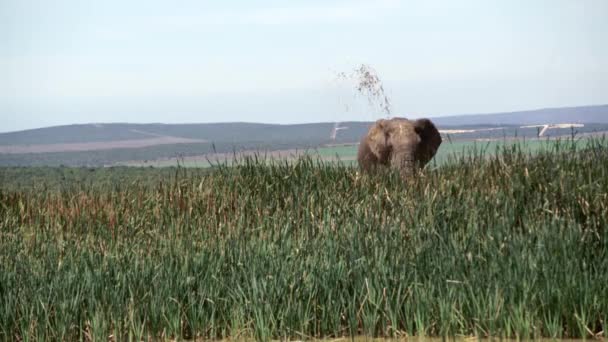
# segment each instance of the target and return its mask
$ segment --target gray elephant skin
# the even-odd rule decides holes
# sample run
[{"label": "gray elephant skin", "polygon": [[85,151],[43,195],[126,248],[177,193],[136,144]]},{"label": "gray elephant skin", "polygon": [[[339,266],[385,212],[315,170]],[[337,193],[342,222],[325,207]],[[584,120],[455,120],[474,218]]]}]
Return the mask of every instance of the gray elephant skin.
[{"label": "gray elephant skin", "polygon": [[358,162],[363,171],[370,171],[378,167],[391,167],[398,170],[404,180],[414,174],[416,169],[422,168],[433,158],[442,142],[441,135],[431,120],[425,118],[416,120],[409,120],[405,118],[396,117],[391,119],[380,119],[371,126],[368,132],[361,140],[358,151]]}]

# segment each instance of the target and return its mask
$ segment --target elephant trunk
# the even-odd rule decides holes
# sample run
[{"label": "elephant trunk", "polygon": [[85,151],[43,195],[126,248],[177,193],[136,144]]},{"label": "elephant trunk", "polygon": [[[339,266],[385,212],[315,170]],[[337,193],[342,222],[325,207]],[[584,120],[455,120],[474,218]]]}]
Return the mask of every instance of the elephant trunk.
[{"label": "elephant trunk", "polygon": [[406,179],[410,178],[415,174],[418,164],[415,158],[414,152],[408,149],[402,149],[393,151],[391,158],[391,165],[399,171],[402,179]]}]

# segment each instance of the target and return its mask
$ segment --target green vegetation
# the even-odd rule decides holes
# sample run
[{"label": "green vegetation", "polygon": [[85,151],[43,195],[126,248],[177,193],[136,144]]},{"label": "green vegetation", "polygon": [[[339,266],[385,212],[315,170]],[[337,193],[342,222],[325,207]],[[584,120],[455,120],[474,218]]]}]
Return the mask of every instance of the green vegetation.
[{"label": "green vegetation", "polygon": [[[519,145],[503,145],[498,153],[487,157],[479,149],[462,154],[404,184],[394,172],[363,176],[354,168],[304,157],[294,162],[263,163],[251,158],[234,167],[220,166],[211,174],[192,169],[117,168],[100,171],[53,169],[46,192],[43,177],[32,185],[9,186],[25,169],[1,169],[0,198],[0,340],[27,340],[117,339],[217,337],[296,338],[355,335],[394,336],[405,335],[531,337],[585,337],[607,330],[608,309],[608,141],[595,139],[577,142],[552,142],[550,147],[533,154]],[[90,181],[69,186],[69,180],[84,177]],[[81,174],[87,171],[100,177],[100,183]]]},{"label": "green vegetation", "polygon": [[[458,140],[452,141],[445,139],[433,161],[435,163],[441,165],[470,153],[480,154],[488,156],[501,153],[505,149],[517,148],[526,153],[533,154],[554,150],[556,142],[552,140],[538,139],[527,140],[523,139],[484,141],[464,141]],[[582,140],[573,145],[575,149],[586,144]],[[565,141],[561,141],[557,143],[562,143]]]},{"label": "green vegetation", "polygon": [[[0,190],[7,192],[52,192],[103,191],[111,189],[118,189],[123,186],[133,184],[140,186],[156,187],[162,182],[170,182],[178,176],[181,171],[177,167],[155,168],[124,167],[92,168],[80,167],[76,168],[58,167],[12,167],[0,168]],[[198,169],[190,169],[188,173],[190,177],[198,177],[210,174],[214,170],[210,168],[202,168]]]},{"label": "green vegetation", "polygon": [[[506,146],[510,146],[517,145],[521,148],[529,152],[535,153],[541,150],[549,150],[553,148],[553,141],[545,139],[534,139],[528,140],[522,139],[518,139],[491,141],[475,141],[451,140],[445,139],[438,152],[431,164],[431,167],[444,164],[455,157],[467,153],[467,151],[477,151],[486,155],[491,155],[498,152]],[[315,159],[319,158],[329,162],[340,162],[346,165],[356,165],[358,145],[352,144],[326,146],[315,148],[304,148],[297,150],[293,150],[291,157],[281,157],[277,159],[287,159],[291,161],[305,153]],[[192,158],[186,157],[182,158],[178,157],[167,159],[142,162],[128,162],[123,165],[136,166],[173,167],[177,166],[198,168],[211,166],[219,163],[214,161],[210,162],[203,157],[199,156]],[[264,159],[268,161],[275,158],[272,151],[266,151],[257,153]],[[233,154],[225,155],[224,159],[219,158],[219,162],[231,164],[234,160]],[[582,142],[577,145],[585,144]]]},{"label": "green vegetation", "polygon": [[[451,140],[445,139],[429,167],[445,164],[453,160],[463,156],[470,152],[479,153],[488,156],[499,153],[506,148],[512,148],[515,146],[527,153],[537,153],[540,151],[551,151],[555,145],[555,141],[551,140],[541,139],[524,140],[522,139],[489,141],[485,142],[481,141],[473,141]],[[330,160],[340,160],[346,163],[356,161],[357,155],[358,145],[341,146],[323,147],[310,150],[310,154],[314,157],[318,156]],[[574,146],[585,146],[585,141],[580,141]],[[175,161],[170,165],[176,165]]]}]

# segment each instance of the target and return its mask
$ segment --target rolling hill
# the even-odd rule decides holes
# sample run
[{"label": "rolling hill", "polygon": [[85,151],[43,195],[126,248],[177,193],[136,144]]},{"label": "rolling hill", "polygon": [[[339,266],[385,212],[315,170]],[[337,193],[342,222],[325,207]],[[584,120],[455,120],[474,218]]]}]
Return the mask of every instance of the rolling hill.
[{"label": "rolling hill", "polygon": [[434,122],[439,125],[444,126],[486,125],[528,125],[552,123],[608,123],[608,105],[601,105],[597,106],[591,106],[552,108],[503,113],[483,114],[475,114],[446,116],[434,118]]},{"label": "rolling hill", "polygon": [[[95,123],[60,126],[5,133],[0,133],[0,166],[56,165],[87,166],[111,165],[136,160],[151,160],[250,150],[267,150],[304,149],[327,145],[357,143],[367,130],[371,122],[340,122],[337,134],[333,138],[334,123],[313,123],[289,125],[250,123],[166,124]],[[608,105],[547,109],[507,113],[450,116],[432,118],[439,129],[450,133],[450,140],[494,139],[517,136],[534,137],[538,135],[538,128],[522,128],[523,125],[558,123],[584,123],[585,127],[576,128],[576,133],[608,131]],[[572,129],[553,129],[546,136],[569,135]]]}]

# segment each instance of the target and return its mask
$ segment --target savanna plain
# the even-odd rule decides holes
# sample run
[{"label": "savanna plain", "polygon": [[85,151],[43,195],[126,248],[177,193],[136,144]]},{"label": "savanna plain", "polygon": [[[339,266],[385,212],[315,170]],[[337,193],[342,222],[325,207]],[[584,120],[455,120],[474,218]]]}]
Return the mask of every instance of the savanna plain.
[{"label": "savanna plain", "polygon": [[41,340],[244,339],[300,339],[354,337],[404,337],[408,336],[530,338],[603,338],[608,323],[608,139],[599,137],[579,140],[550,141],[533,150],[522,144],[506,144],[462,151],[428,167],[414,178],[404,182],[392,171],[363,175],[349,163],[334,163],[304,155],[293,161],[269,161],[249,156],[232,166],[219,163],[210,168],[0,168],[0,340]]}]

